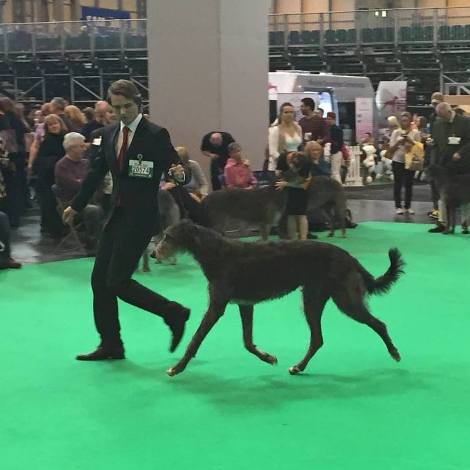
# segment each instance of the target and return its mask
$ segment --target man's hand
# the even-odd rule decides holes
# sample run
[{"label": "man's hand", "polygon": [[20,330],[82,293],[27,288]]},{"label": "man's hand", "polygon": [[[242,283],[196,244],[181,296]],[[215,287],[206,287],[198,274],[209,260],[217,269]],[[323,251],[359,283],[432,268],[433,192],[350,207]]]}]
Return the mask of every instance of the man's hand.
[{"label": "man's hand", "polygon": [[67,225],[71,224],[72,223],[74,218],[77,213],[73,208],[69,206],[64,211],[62,217],[63,222]]},{"label": "man's hand", "polygon": [[286,186],[287,188],[287,182],[285,181],[277,181],[275,184],[276,190],[283,190]]},{"label": "man's hand", "polygon": [[453,154],[452,159],[454,161],[459,161],[461,159],[461,155],[460,154],[456,152],[456,153]]},{"label": "man's hand", "polygon": [[161,189],[164,190],[170,190],[176,187],[176,184],[172,182],[166,182],[162,185]]}]

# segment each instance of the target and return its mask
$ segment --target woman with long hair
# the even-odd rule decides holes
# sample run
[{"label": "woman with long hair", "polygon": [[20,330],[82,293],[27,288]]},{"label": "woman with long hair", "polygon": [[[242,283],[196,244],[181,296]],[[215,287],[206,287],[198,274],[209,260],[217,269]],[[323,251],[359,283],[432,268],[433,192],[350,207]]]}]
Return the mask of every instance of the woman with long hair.
[{"label": "woman with long hair", "polygon": [[72,124],[72,128],[68,130],[71,132],[79,132],[85,126],[86,122],[86,118],[84,114],[77,106],[73,105],[66,106],[64,111],[66,116]]},{"label": "woman with long hair", "polygon": [[297,151],[303,140],[302,137],[302,130],[298,123],[295,120],[295,109],[291,103],[286,102],[281,105],[277,121],[269,130],[269,157],[268,170],[273,171],[277,169],[277,164],[280,154],[284,152],[293,152]]},{"label": "woman with long hair", "polygon": [[[412,128],[412,118],[409,112],[401,112],[399,123],[400,127],[394,130],[391,136],[389,153],[392,157],[392,167],[394,178],[394,196],[396,212],[399,216],[404,213],[411,214],[415,214],[411,207],[413,181],[415,172],[406,167],[405,156],[410,147],[421,141],[420,131]],[[402,208],[402,190],[403,186],[405,190],[404,205]]]},{"label": "woman with long hair", "polygon": [[55,183],[54,171],[55,165],[65,154],[63,142],[67,129],[62,119],[57,114],[50,114],[45,119],[45,136],[39,147],[34,166],[38,176],[37,189],[41,211],[41,230],[48,233],[54,238],[59,238],[64,234],[65,228],[62,223],[56,209],[56,199],[52,187]]}]

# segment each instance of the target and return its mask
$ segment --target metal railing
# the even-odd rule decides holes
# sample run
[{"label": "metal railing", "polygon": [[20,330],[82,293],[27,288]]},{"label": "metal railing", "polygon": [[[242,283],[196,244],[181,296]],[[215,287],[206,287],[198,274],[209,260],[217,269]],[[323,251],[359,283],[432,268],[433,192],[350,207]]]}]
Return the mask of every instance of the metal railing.
[{"label": "metal railing", "polygon": [[[319,48],[332,45],[350,45],[389,44],[397,46],[401,44],[414,43],[432,44],[470,41],[470,7],[456,7],[452,8],[426,8],[380,9],[372,11],[339,11],[327,13],[281,14],[269,15],[270,47],[285,47],[303,45],[315,46]],[[123,53],[127,51],[143,51],[147,50],[146,27],[146,19],[138,20],[110,20],[7,24],[0,24],[0,53],[6,57],[10,55],[29,54],[37,55],[51,53],[80,52],[95,53],[110,51]]]}]

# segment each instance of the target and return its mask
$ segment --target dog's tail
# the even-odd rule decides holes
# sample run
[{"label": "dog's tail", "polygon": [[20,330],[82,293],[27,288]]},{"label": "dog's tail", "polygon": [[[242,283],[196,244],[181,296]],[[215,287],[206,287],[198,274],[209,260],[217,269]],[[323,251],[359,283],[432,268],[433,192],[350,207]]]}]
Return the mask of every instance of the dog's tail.
[{"label": "dog's tail", "polygon": [[388,269],[382,276],[375,278],[363,267],[360,264],[360,272],[362,276],[369,294],[383,294],[389,291],[391,287],[400,277],[404,272],[403,268],[405,263],[400,252],[397,248],[391,248],[389,252],[390,265]]}]

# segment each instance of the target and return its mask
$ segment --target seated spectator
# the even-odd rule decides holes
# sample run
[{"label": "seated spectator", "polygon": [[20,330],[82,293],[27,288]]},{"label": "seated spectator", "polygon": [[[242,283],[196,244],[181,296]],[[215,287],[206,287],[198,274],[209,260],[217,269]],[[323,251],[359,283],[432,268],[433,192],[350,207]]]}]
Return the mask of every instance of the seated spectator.
[{"label": "seated spectator", "polygon": [[248,160],[243,158],[241,146],[238,143],[234,142],[228,145],[228,159],[224,171],[225,186],[228,188],[233,188],[250,189],[256,186],[256,180],[250,167],[250,164]]},{"label": "seated spectator", "polygon": [[11,257],[10,244],[10,229],[9,220],[6,214],[0,211],[0,269],[16,269],[21,268],[22,264],[17,262]]},{"label": "seated spectator", "polygon": [[[64,207],[68,207],[80,188],[82,182],[88,172],[89,165],[89,161],[83,157],[86,149],[85,138],[79,133],[72,132],[65,135],[63,145],[66,153],[64,157],[55,164],[55,178],[57,189],[56,194],[63,203]],[[93,250],[96,246],[102,228],[103,216],[103,211],[98,205],[88,204],[83,211],[76,215],[74,222],[76,224],[83,222],[85,229],[85,241],[87,248]]]},{"label": "seated spectator", "polygon": [[305,145],[304,152],[310,159],[311,163],[311,172],[312,176],[331,176],[331,166],[325,159],[323,153],[323,149],[322,145],[315,141],[310,141]]},{"label": "seated spectator", "polygon": [[208,194],[208,184],[205,176],[198,162],[189,158],[189,154],[185,146],[175,147],[179,157],[189,174],[186,175],[185,188],[198,202]]}]

